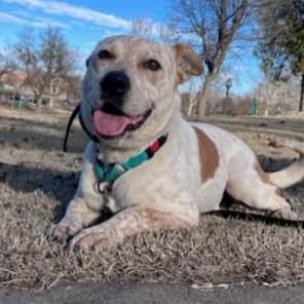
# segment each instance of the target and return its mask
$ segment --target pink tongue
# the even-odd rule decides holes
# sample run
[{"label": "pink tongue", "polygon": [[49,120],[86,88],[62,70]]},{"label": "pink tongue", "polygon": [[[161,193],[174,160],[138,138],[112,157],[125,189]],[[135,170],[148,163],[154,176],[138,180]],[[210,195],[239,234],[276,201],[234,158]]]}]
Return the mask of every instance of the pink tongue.
[{"label": "pink tongue", "polygon": [[100,135],[107,136],[117,136],[123,133],[129,125],[134,125],[138,123],[142,118],[142,115],[132,117],[113,115],[99,110],[94,112],[93,117],[93,123],[96,130]]}]

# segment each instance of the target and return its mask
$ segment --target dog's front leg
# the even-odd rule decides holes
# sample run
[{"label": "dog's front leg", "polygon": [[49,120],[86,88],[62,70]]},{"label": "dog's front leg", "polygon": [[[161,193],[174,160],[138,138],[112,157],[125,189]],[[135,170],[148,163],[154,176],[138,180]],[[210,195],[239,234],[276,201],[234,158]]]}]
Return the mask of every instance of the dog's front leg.
[{"label": "dog's front leg", "polygon": [[59,223],[51,226],[48,232],[48,236],[61,240],[65,240],[74,235],[95,221],[99,216],[101,211],[104,207],[105,203],[105,198],[102,194],[98,192],[96,185],[97,183],[94,171],[94,163],[97,151],[95,145],[90,141],[86,149],[82,171],[77,191],[75,196],[68,206],[65,215]]},{"label": "dog's front leg", "polygon": [[85,229],[77,235],[71,240],[71,248],[74,249],[75,247],[86,250],[92,249],[99,250],[105,247],[110,247],[122,242],[128,236],[144,231],[158,230],[162,228],[165,229],[176,229],[188,226],[189,223],[175,215],[141,207],[131,207],[120,212],[107,221],[98,225]]},{"label": "dog's front leg", "polygon": [[81,197],[76,196],[69,204],[64,217],[60,221],[58,224],[52,224],[48,231],[48,235],[53,238],[60,240],[66,240],[80,231],[97,219],[100,214],[97,210],[93,210],[89,208],[85,199]]}]

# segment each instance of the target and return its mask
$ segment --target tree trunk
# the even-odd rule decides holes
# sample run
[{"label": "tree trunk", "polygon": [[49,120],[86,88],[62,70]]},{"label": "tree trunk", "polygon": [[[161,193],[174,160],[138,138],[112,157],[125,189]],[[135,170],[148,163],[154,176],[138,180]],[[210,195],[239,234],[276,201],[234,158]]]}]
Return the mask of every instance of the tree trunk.
[{"label": "tree trunk", "polygon": [[303,108],[304,94],[304,74],[303,72],[301,79],[301,88],[300,95],[299,108],[299,112],[303,112]]},{"label": "tree trunk", "polygon": [[42,97],[41,96],[37,96],[36,98],[37,106],[37,110],[41,110],[42,104]]},{"label": "tree trunk", "polygon": [[189,97],[189,102],[187,112],[187,116],[190,117],[191,117],[193,113],[193,109],[195,108],[197,99],[197,95],[194,99],[194,97]]},{"label": "tree trunk", "polygon": [[210,92],[212,82],[214,79],[214,75],[210,74],[208,74],[203,85],[202,91],[199,93],[198,100],[198,113],[199,117],[202,117],[206,115],[206,113],[208,102],[208,96]]},{"label": "tree trunk", "polygon": [[49,103],[48,105],[49,109],[53,109],[54,101],[53,102],[54,96],[54,86],[53,82],[55,81],[55,78],[51,78],[49,82]]},{"label": "tree trunk", "polygon": [[49,101],[49,109],[53,109],[54,105],[54,101],[53,100],[54,98],[51,94]]}]

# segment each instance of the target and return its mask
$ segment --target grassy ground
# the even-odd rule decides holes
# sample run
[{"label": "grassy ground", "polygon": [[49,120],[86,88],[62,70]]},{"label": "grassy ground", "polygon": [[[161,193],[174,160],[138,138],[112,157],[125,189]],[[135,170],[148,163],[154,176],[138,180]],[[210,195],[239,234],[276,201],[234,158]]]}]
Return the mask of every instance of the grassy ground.
[{"label": "grassy ground", "polygon": [[[61,153],[61,147],[66,115],[40,114],[25,112],[17,112],[0,109],[0,286],[46,288],[63,281],[124,281],[137,280],[149,282],[163,281],[202,284],[208,282],[216,283],[246,280],[271,283],[280,282],[296,282],[304,280],[304,234],[301,225],[286,226],[274,223],[266,223],[264,219],[254,220],[231,217],[226,218],[211,214],[202,216],[199,227],[176,232],[145,233],[129,238],[124,244],[97,254],[91,253],[84,255],[69,252],[65,245],[47,240],[45,236],[46,229],[50,223],[60,217],[66,205],[73,195],[76,188],[80,170],[85,139],[78,127],[74,128],[70,144],[71,153]],[[300,139],[304,128],[304,120],[296,119],[264,120],[251,119],[248,127],[248,119],[222,120],[218,118],[214,122],[227,126],[247,141],[258,153],[265,168],[272,170],[279,168],[290,162],[293,155],[286,151],[275,151],[265,146],[264,133],[274,129],[283,133],[290,132]],[[284,192],[301,219],[304,219],[304,182]]]}]

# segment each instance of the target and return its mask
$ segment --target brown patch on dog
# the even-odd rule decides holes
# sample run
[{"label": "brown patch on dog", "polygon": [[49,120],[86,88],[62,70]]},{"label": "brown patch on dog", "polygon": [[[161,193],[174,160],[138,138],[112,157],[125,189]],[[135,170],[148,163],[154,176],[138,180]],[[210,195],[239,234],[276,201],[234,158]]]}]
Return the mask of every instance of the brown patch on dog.
[{"label": "brown patch on dog", "polygon": [[143,217],[146,219],[150,229],[157,229],[157,230],[162,228],[165,229],[176,229],[187,226],[185,222],[171,215],[170,214],[147,208],[142,210],[143,214]]},{"label": "brown patch on dog", "polygon": [[188,79],[190,75],[195,75],[197,76],[202,74],[203,72],[203,66],[201,58],[198,56],[192,48],[186,45],[182,44],[178,44],[174,46],[176,52],[177,72],[177,81],[178,83],[182,83]]},{"label": "brown patch on dog", "polygon": [[201,179],[202,183],[206,182],[209,179],[214,177],[217,167],[218,169],[219,163],[219,157],[217,149],[215,145],[211,139],[200,129],[196,127],[194,127],[198,140],[199,150],[199,154],[201,166]]}]

